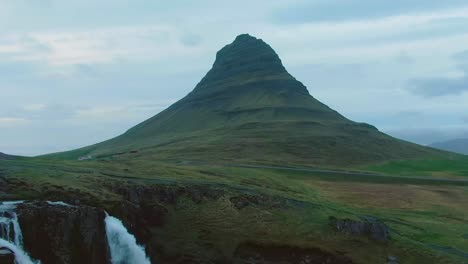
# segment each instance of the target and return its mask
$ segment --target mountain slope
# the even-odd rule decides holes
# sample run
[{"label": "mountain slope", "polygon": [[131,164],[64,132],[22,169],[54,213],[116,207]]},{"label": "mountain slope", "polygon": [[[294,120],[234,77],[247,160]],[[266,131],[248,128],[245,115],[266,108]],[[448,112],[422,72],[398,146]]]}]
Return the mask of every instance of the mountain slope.
[{"label": "mountain slope", "polygon": [[129,130],[125,136],[144,137],[167,133],[182,133],[227,126],[231,126],[260,121],[316,121],[325,120],[341,122],[346,120],[337,113],[310,96],[305,86],[293,78],[284,68],[277,54],[265,43],[247,35],[240,35],[235,41],[218,52],[216,60],[212,68],[190,94],[162,113]]},{"label": "mountain slope", "polygon": [[462,154],[468,155],[468,138],[463,138],[465,139],[457,139],[441,142],[434,143],[430,145],[431,147],[443,150],[450,151]]},{"label": "mountain slope", "polygon": [[13,156],[5,154],[0,152],[0,160],[9,160],[14,158]]},{"label": "mountain slope", "polygon": [[161,113],[129,130],[125,134],[108,141],[72,152],[64,153],[58,157],[77,158],[84,155],[96,158],[121,156],[131,153],[138,153],[152,159],[169,160],[186,160],[293,164],[297,165],[348,166],[373,163],[394,159],[407,159],[434,156],[441,154],[437,151],[393,138],[380,132],[371,125],[352,122],[311,96],[305,86],[287,72],[275,51],[266,43],[249,35],[245,34],[237,37],[234,42],[226,46],[217,53],[215,62],[212,68],[191,93]]}]

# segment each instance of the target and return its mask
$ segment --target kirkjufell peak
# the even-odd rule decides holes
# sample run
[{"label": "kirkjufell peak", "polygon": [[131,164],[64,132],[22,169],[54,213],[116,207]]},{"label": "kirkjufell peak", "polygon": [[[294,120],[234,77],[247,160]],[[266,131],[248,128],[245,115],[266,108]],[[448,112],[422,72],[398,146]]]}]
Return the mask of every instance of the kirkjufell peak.
[{"label": "kirkjufell peak", "polygon": [[76,158],[83,156],[95,158],[112,156],[116,153],[126,153],[132,151],[145,152],[154,159],[223,161],[228,162],[258,162],[270,164],[278,162],[300,165],[338,166],[343,165],[356,165],[395,159],[431,156],[438,153],[434,150],[393,138],[380,132],[374,127],[370,125],[351,121],[311,96],[306,87],[287,72],[278,55],[266,42],[246,34],[241,34],[218,52],[213,66],[191,93],[162,112],[129,130],[117,138],[67,154]]},{"label": "kirkjufell peak", "polygon": [[287,71],[283,65],[281,60],[276,52],[266,43],[262,40],[251,36],[247,34],[243,34],[238,36],[232,43],[227,45],[217,52],[216,59],[211,70],[207,74],[197,86],[194,90],[201,89],[213,89],[214,86],[220,87],[219,81],[234,83],[262,80],[295,80]]},{"label": "kirkjufell peak", "polygon": [[227,45],[219,51],[217,53],[215,62],[213,68],[222,67],[230,67],[234,68],[244,65],[256,66],[252,70],[275,70],[281,72],[286,71],[277,53],[266,43],[262,40],[246,34],[243,34],[236,37],[232,43]]}]

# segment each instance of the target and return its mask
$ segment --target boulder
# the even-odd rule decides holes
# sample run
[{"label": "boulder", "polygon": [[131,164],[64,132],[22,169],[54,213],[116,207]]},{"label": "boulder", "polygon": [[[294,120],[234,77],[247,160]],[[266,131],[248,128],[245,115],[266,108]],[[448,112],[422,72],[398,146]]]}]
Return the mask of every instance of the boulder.
[{"label": "boulder", "polygon": [[390,238],[390,233],[389,229],[385,224],[380,222],[376,219],[371,217],[366,217],[361,221],[357,220],[345,219],[338,219],[332,216],[329,219],[329,223],[336,231],[347,234],[357,236],[366,236],[376,241],[383,242],[387,242]]}]

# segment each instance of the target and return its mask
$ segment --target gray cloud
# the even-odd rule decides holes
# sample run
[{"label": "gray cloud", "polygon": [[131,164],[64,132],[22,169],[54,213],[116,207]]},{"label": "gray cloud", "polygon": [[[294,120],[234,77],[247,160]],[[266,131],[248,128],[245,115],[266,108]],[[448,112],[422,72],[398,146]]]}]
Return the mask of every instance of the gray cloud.
[{"label": "gray cloud", "polygon": [[77,71],[75,72],[81,76],[92,77],[93,77],[98,75],[97,71],[93,66],[86,64],[77,64],[75,65],[74,66],[74,70]]},{"label": "gray cloud", "polygon": [[[413,125],[435,128],[445,125],[459,125],[466,112],[464,97],[432,99],[410,96],[402,92],[409,79],[426,74],[435,68],[430,65],[439,65],[441,69],[452,69],[468,55],[458,54],[459,59],[450,60],[447,53],[467,48],[465,16],[453,21],[459,9],[452,8],[467,1],[411,0],[298,0],[252,1],[242,0],[221,3],[211,0],[192,6],[181,2],[137,1],[128,9],[128,0],[91,0],[67,1],[47,0],[50,8],[43,8],[33,0],[8,1],[11,8],[0,8],[0,30],[4,33],[0,39],[3,50],[12,54],[0,55],[0,117],[23,119],[30,121],[21,126],[1,130],[0,151],[26,154],[43,153],[74,148],[95,143],[120,134],[130,127],[152,116],[189,92],[212,65],[215,52],[234,38],[236,34],[247,31],[264,39],[277,50],[289,71],[306,85],[314,96],[350,118],[374,124],[380,128],[407,128]],[[444,11],[448,7],[448,14],[420,23],[420,19]],[[410,13],[408,21],[397,18],[384,19],[385,16]],[[312,21],[320,22],[310,25],[299,24]],[[365,20],[358,23],[346,23],[351,20]],[[334,20],[344,23],[319,23]],[[27,7],[28,1],[38,6]],[[246,4],[252,12],[244,12]],[[78,20],[75,14],[84,14]],[[103,20],[103,12],[109,15]],[[437,113],[445,114],[436,118]]]},{"label": "gray cloud", "polygon": [[411,110],[406,110],[408,111],[403,111],[397,112],[394,116],[394,118],[400,119],[404,119],[411,120],[418,119],[424,116],[424,113],[423,113],[419,111]]},{"label": "gray cloud", "polygon": [[465,137],[468,133],[468,128],[459,127],[461,128],[445,129],[430,128],[420,129],[403,129],[383,131],[395,137],[415,143],[424,145],[428,145],[436,142],[440,142],[450,140],[456,138],[460,138]]},{"label": "gray cloud", "polygon": [[413,12],[418,12],[436,10],[455,7],[466,6],[466,1],[462,0],[445,1],[433,0],[415,0],[411,1],[403,0],[394,0],[390,1],[384,0],[349,0],[345,1],[337,0],[330,0],[326,1],[305,1],[300,4],[295,5],[291,5],[291,7],[283,8],[274,14],[273,18],[274,22],[285,23],[324,22],[336,21],[357,20],[387,16],[407,14]]},{"label": "gray cloud", "polygon": [[[24,81],[27,77],[31,77],[33,75],[32,73],[38,70],[38,65],[34,64],[27,64],[16,62],[10,62],[3,57],[5,56],[0,56],[0,71],[1,73],[0,78],[0,82]],[[0,86],[0,92],[2,89]]]},{"label": "gray cloud", "polygon": [[193,46],[197,46],[201,41],[201,36],[200,36],[196,34],[186,34],[181,37],[181,41],[184,45],[192,47]]},{"label": "gray cloud", "polygon": [[22,35],[19,39],[19,43],[22,43],[25,48],[32,51],[37,52],[47,53],[52,51],[52,49],[48,44],[42,43],[31,37],[27,35]]},{"label": "gray cloud", "polygon": [[421,79],[415,79],[410,81],[409,85],[409,89],[412,93],[426,97],[436,97],[450,95],[457,95],[462,93],[468,90],[468,76],[465,75],[464,77],[454,79],[450,78],[443,78]]},{"label": "gray cloud", "polygon": [[26,120],[39,121],[52,121],[65,120],[75,115],[76,111],[80,109],[80,108],[58,104],[30,104],[28,105],[24,105],[20,107],[16,107],[8,109],[2,112],[8,116],[9,116]]},{"label": "gray cloud", "polygon": [[396,55],[395,61],[402,64],[410,64],[414,63],[414,60],[407,52],[403,51],[397,56]]},{"label": "gray cloud", "polygon": [[16,3],[14,4],[20,4],[24,6],[36,8],[44,9],[53,7],[54,1],[55,0],[43,0],[39,1],[29,0],[17,0],[15,1]]},{"label": "gray cloud", "polygon": [[466,50],[455,54],[452,56],[454,59],[463,63],[468,63],[468,50]]},{"label": "gray cloud", "polygon": [[452,58],[459,62],[458,67],[460,70],[464,72],[464,76],[457,78],[438,78],[418,79],[414,79],[409,81],[409,90],[415,94],[420,95],[426,97],[435,97],[449,95],[455,95],[460,94],[468,90],[468,50],[460,52],[452,56]]}]

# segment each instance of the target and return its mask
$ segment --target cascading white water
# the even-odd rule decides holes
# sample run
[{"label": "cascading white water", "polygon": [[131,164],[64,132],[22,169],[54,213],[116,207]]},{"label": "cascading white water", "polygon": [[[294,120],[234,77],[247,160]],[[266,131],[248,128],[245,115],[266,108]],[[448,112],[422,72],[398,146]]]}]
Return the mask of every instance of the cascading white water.
[{"label": "cascading white water", "polygon": [[23,240],[22,235],[17,216],[15,212],[16,205],[22,203],[22,201],[16,201],[14,202],[3,202],[0,206],[0,226],[1,228],[0,237],[8,241],[12,241],[16,245],[22,247]]},{"label": "cascading white water", "polygon": [[23,249],[23,238],[17,215],[15,211],[17,205],[24,201],[15,201],[13,202],[2,202],[0,205],[0,247],[6,248],[10,250],[14,253],[15,257],[15,262],[18,264],[39,264],[40,262],[33,261]]},{"label": "cascading white water", "polygon": [[39,264],[39,262],[35,262],[31,260],[29,256],[18,246],[10,242],[3,239],[0,239],[0,247],[2,247],[6,248],[10,250],[14,253],[15,257],[15,262],[18,264]]},{"label": "cascading white water", "polygon": [[151,264],[150,260],[146,255],[143,247],[137,244],[135,237],[131,234],[128,231],[120,220],[107,214],[105,220],[106,229],[106,233],[111,256],[111,264]]}]

